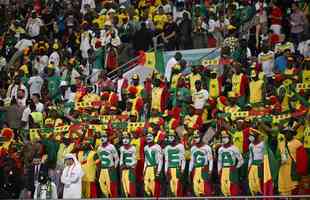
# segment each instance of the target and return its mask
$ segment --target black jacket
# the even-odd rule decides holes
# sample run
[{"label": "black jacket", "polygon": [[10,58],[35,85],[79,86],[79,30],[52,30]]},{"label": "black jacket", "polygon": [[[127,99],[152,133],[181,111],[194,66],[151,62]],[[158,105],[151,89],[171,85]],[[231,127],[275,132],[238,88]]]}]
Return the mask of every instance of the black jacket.
[{"label": "black jacket", "polygon": [[[36,166],[32,165],[28,168],[27,173],[27,181],[26,186],[27,190],[31,191],[32,192],[32,196],[33,196],[35,189],[35,167]],[[41,173],[41,174],[43,173],[48,174],[48,167],[44,164],[42,164],[40,165],[39,174]]]}]

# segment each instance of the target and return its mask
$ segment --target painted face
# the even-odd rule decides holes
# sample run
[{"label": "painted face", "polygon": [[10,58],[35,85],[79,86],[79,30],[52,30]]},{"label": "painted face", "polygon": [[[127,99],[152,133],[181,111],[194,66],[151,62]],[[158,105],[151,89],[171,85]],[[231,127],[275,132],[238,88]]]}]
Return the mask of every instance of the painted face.
[{"label": "painted face", "polygon": [[103,144],[107,143],[108,141],[108,137],[104,136],[102,137],[100,138],[102,139],[100,139]]},{"label": "painted face", "polygon": [[125,145],[130,143],[130,139],[128,138],[123,138],[122,141],[124,145],[125,143]]},{"label": "painted face", "polygon": [[223,145],[224,144],[228,144],[229,142],[229,138],[227,137],[226,137],[222,138]]},{"label": "painted face", "polygon": [[149,143],[153,142],[154,138],[154,136],[150,134],[148,135],[147,135],[146,139],[147,143]]},{"label": "painted face", "polygon": [[169,136],[168,137],[168,142],[171,143],[175,140],[175,137],[171,135]]}]

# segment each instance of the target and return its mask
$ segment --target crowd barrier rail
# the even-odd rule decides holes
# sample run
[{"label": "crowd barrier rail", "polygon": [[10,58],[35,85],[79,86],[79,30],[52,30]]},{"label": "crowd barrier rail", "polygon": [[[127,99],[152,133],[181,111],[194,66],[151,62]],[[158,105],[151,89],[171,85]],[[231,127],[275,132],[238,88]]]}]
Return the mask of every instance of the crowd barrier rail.
[{"label": "crowd barrier rail", "polygon": [[[147,198],[149,197],[145,197],[125,198],[98,198],[82,199],[85,200],[95,200],[93,199],[100,200],[106,200],[110,199],[117,200],[163,200],[201,200],[199,199],[207,200],[205,199],[216,200],[228,199],[232,200],[236,199],[241,200],[250,200],[254,199],[261,200],[259,199],[274,200],[293,200],[302,199],[300,200],[306,199],[310,199],[310,195],[294,195],[290,196],[236,196],[228,197],[220,196],[200,197],[161,197],[157,198],[153,197]],[[10,200],[19,200],[17,199],[7,199]],[[70,199],[65,199],[68,200],[72,200]],[[24,199],[24,200],[28,200],[28,199]],[[33,200],[31,199],[29,199],[29,200]]]}]

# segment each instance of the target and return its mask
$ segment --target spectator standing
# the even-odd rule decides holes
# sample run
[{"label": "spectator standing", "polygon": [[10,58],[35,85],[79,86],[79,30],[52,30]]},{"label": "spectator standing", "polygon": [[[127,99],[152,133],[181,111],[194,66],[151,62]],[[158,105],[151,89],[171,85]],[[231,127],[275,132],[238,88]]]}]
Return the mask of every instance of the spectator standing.
[{"label": "spectator standing", "polygon": [[33,94],[37,94],[41,95],[41,89],[44,82],[44,80],[40,77],[42,76],[39,76],[38,72],[35,68],[33,71],[33,75],[30,78],[28,82],[28,84],[30,87],[29,92],[31,97]]},{"label": "spectator standing", "polygon": [[26,27],[26,31],[27,30],[30,37],[35,38],[40,35],[41,27],[43,26],[43,22],[42,21],[38,16],[37,18],[37,13],[36,15],[35,11],[32,11],[31,16],[28,20]]},{"label": "spectator standing", "polygon": [[292,39],[296,49],[298,45],[298,44],[301,40],[301,38],[305,30],[304,29],[306,22],[307,24],[306,20],[307,20],[303,12],[299,8],[297,3],[293,3],[292,6],[292,12],[290,16],[291,34]]},{"label": "spectator standing", "polygon": [[152,33],[150,29],[148,29],[145,23],[141,23],[141,28],[137,31],[133,37],[133,46],[136,52],[137,51],[141,51],[139,50],[146,51],[151,47],[153,42],[152,39]]},{"label": "spectator standing", "polygon": [[65,157],[65,165],[66,165],[64,169],[61,177],[61,181],[64,185],[63,198],[66,199],[81,199],[82,197],[82,178],[84,175],[81,165],[75,156],[76,155],[71,154],[67,154]]},{"label": "spectator standing", "polygon": [[27,183],[26,187],[28,191],[28,198],[33,198],[35,190],[39,183],[39,175],[42,174],[48,175],[48,169],[46,165],[42,163],[42,161],[39,155],[37,154],[33,157],[32,163],[27,170]]},{"label": "spectator standing", "polygon": [[275,34],[280,35],[281,33],[282,24],[282,20],[283,14],[281,9],[276,5],[274,1],[271,1],[270,5],[271,9],[270,17],[271,19],[271,26],[270,28]]},{"label": "spectator standing", "polygon": [[184,11],[182,21],[180,22],[178,30],[179,30],[179,34],[180,48],[183,49],[192,49],[192,22],[190,18],[189,19],[189,15],[186,11],[185,13]]}]

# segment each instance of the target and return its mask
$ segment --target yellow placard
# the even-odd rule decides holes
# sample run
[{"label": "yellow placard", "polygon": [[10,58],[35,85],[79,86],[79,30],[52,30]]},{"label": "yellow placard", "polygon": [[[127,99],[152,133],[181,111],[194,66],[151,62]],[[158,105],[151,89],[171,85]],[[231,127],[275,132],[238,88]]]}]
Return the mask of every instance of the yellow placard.
[{"label": "yellow placard", "polygon": [[144,127],[144,124],[146,123],[142,122],[131,122],[129,123],[128,123],[127,127],[127,131],[130,132],[136,131],[137,128],[142,127],[140,128]]},{"label": "yellow placard", "polygon": [[306,90],[310,89],[310,84],[302,83],[298,83],[296,86],[297,91],[299,92],[301,90]]},{"label": "yellow placard", "polygon": [[201,64],[205,67],[209,66],[210,65],[217,65],[221,62],[220,61],[217,57],[217,59],[206,59],[202,60],[202,63]]}]

